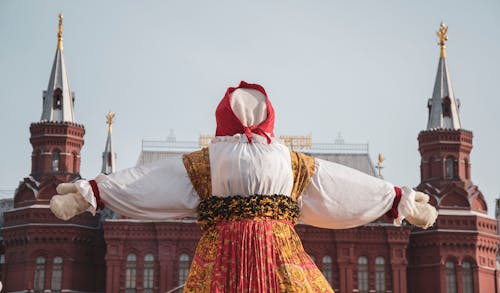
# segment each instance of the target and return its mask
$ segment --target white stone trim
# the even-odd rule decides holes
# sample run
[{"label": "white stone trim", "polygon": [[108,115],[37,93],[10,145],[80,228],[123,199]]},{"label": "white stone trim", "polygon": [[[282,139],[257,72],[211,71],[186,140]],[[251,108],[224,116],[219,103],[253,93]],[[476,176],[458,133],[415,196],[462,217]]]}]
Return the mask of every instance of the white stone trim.
[{"label": "white stone trim", "polygon": [[[76,293],[103,293],[101,292],[93,292],[95,291],[90,292],[84,291],[79,291],[68,289],[61,289],[61,292]],[[23,290],[19,291],[10,291],[5,293],[27,293],[32,292],[34,291],[26,290]],[[47,289],[43,292],[47,292],[49,293],[53,291],[48,289]]]},{"label": "white stone trim", "polygon": [[22,207],[10,209],[9,212],[12,211],[16,211],[23,210],[31,208],[44,208],[49,209],[50,207],[50,205],[38,204],[34,204],[36,205],[33,205]]},{"label": "white stone trim", "polygon": [[32,176],[28,176],[29,179],[35,183],[38,188],[40,184],[40,182],[39,182],[34,178]]},{"label": "white stone trim", "polygon": [[[427,264],[414,265],[413,267],[423,268],[426,267],[440,267],[441,265],[441,263],[439,262],[435,263]],[[488,270],[493,271],[497,270],[496,269],[489,267],[481,265],[476,265],[479,267]]]},{"label": "white stone trim", "polygon": [[109,222],[123,222],[142,223],[160,223],[164,222],[173,223],[195,223],[198,221],[194,219],[189,219],[169,220],[150,220],[130,219],[107,219],[104,221]]},{"label": "white stone trim", "polygon": [[92,230],[96,230],[100,228],[87,226],[76,224],[66,224],[62,223],[58,224],[46,223],[30,223],[28,224],[24,224],[11,226],[5,227],[5,226],[1,229],[5,230],[22,227],[73,227],[84,228]]},{"label": "white stone trim", "polygon": [[465,210],[456,210],[440,209],[438,212],[439,215],[448,215],[467,216],[478,216],[484,218],[490,219],[493,220],[497,220],[492,218],[491,218],[486,214],[480,213],[475,211]]},{"label": "white stone trim", "polygon": [[[35,198],[38,198],[38,195],[39,193],[37,189],[33,187],[30,183],[26,183],[26,185],[29,189],[33,191]],[[36,186],[36,183],[35,184]],[[38,188],[38,185],[37,186]]]},{"label": "white stone trim", "polygon": [[485,236],[498,236],[497,234],[493,233],[487,233],[482,231],[474,230],[469,230],[451,229],[438,229],[434,230],[428,230],[411,232],[411,234],[425,234],[437,232],[456,233],[473,234],[477,233]]}]

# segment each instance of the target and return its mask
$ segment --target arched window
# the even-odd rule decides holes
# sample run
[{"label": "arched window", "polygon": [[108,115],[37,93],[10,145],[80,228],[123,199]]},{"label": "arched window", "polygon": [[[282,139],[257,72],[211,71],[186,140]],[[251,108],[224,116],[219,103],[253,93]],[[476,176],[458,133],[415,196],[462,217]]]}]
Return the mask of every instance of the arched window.
[{"label": "arched window", "polygon": [[154,257],[152,254],[148,254],[144,256],[144,260],[143,289],[143,293],[152,293],[153,291],[154,275]]},{"label": "arched window", "polygon": [[452,157],[448,157],[446,160],[446,174],[445,178],[448,179],[453,179],[454,177],[454,158]]},{"label": "arched window", "polygon": [[325,277],[329,283],[330,284],[332,284],[332,258],[329,256],[327,255],[323,257],[322,262],[322,272]]},{"label": "arched window", "polygon": [[126,270],[125,291],[127,293],[135,293],[136,291],[136,269],[137,265],[136,261],[137,259],[135,254],[129,254],[127,257]]},{"label": "arched window", "polygon": [[385,287],[385,259],[382,257],[376,257],[375,262],[375,289],[377,293],[381,292],[385,292],[386,288]]},{"label": "arched window", "polygon": [[54,150],[52,154],[52,171],[56,172],[59,171],[60,152],[61,151],[55,150]]},{"label": "arched window", "polygon": [[470,262],[466,261],[462,264],[463,285],[463,293],[473,293],[473,281],[472,266]]},{"label": "arched window", "polygon": [[40,256],[36,258],[36,263],[34,279],[34,288],[35,292],[43,292],[45,288],[45,258]]},{"label": "arched window", "polygon": [[189,271],[190,263],[190,259],[189,255],[185,254],[181,254],[179,258],[179,285],[183,285],[186,282]]},{"label": "arched window", "polygon": [[53,293],[57,292],[57,293],[61,292],[62,286],[63,263],[63,261],[62,257],[56,257],[53,259],[52,276],[51,285],[52,291]]},{"label": "arched window", "polygon": [[60,88],[56,88],[54,91],[53,96],[53,108],[56,109],[61,109],[62,107],[62,91]]},{"label": "arched window", "polygon": [[455,293],[457,292],[456,283],[456,275],[455,266],[454,262],[450,261],[445,262],[446,278],[446,287],[447,293]]},{"label": "arched window", "polygon": [[442,101],[443,121],[443,128],[452,128],[453,126],[452,120],[451,105],[451,101],[449,97],[445,97]]},{"label": "arched window", "polygon": [[443,116],[446,117],[451,117],[451,101],[449,97],[444,97],[442,101],[442,106]]},{"label": "arched window", "polygon": [[368,260],[366,257],[362,256],[358,258],[358,292],[363,293],[368,293]]}]

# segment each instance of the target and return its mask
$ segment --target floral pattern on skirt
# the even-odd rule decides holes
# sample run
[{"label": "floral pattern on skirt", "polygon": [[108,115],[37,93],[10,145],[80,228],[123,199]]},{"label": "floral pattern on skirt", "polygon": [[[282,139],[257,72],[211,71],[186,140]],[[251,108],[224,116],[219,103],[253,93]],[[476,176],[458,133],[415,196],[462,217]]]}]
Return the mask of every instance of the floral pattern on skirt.
[{"label": "floral pattern on skirt", "polygon": [[251,220],[229,221],[219,223],[204,232],[199,242],[183,292],[305,292],[333,292],[327,281],[303,248],[302,244],[291,223],[281,220],[271,220],[267,219],[259,220]]}]

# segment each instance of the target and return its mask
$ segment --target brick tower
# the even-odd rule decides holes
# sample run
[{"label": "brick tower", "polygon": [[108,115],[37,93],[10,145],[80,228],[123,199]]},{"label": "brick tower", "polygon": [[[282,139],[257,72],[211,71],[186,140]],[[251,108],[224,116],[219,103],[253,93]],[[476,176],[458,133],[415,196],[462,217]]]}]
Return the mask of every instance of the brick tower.
[{"label": "brick tower", "polygon": [[54,292],[61,292],[61,290],[93,292],[97,290],[102,291],[104,280],[95,276],[103,276],[102,233],[98,228],[98,218],[86,213],[68,222],[64,222],[55,218],[49,208],[49,200],[56,192],[56,187],[59,183],[72,181],[80,179],[80,152],[83,145],[85,128],[74,121],[74,94],[70,89],[63,53],[62,22],[63,16],[59,15],[58,43],[47,90],[43,92],[43,108],[40,121],[30,124],[30,142],[33,148],[31,174],[20,182],[14,196],[14,208],[5,214],[4,238],[7,273],[4,283],[5,290],[9,292],[27,290],[39,292],[50,289]]},{"label": "brick tower", "polygon": [[470,153],[472,149],[472,132],[462,128],[459,113],[460,104],[453,91],[447,64],[445,43],[447,39],[447,27],[443,22],[438,32],[440,51],[439,63],[432,97],[428,102],[429,115],[426,129],[420,132],[418,138],[421,157],[421,182],[417,189],[431,195],[431,202],[440,211],[435,226],[427,230],[413,229],[410,238],[408,276],[409,292],[497,292],[495,279],[496,271],[496,258],[498,243],[497,222],[487,216],[487,206],[482,193],[471,180],[471,172]]}]

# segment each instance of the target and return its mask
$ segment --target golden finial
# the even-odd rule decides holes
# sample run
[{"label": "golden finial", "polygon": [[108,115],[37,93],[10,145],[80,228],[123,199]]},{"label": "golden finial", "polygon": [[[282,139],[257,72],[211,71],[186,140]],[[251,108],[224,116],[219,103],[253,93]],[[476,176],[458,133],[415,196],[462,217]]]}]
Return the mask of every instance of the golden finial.
[{"label": "golden finial", "polygon": [[63,15],[61,12],[59,15],[58,36],[58,49],[62,51],[63,49]]},{"label": "golden finial", "polygon": [[381,173],[381,169],[385,168],[383,166],[383,162],[385,159],[380,152],[378,155],[378,160],[376,168],[378,169],[378,176],[379,178],[383,178],[382,174]]},{"label": "golden finial", "polygon": [[439,40],[438,44],[440,45],[440,57],[442,58],[446,58],[446,48],[445,43],[448,39],[447,33],[448,27],[444,22],[441,22],[440,27],[436,34],[438,35]]},{"label": "golden finial", "polygon": [[106,122],[108,125],[108,129],[110,133],[112,132],[112,128],[113,120],[115,116],[115,113],[114,113],[110,111],[109,111],[107,115],[106,114],[106,118],[107,122]]}]

